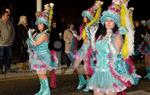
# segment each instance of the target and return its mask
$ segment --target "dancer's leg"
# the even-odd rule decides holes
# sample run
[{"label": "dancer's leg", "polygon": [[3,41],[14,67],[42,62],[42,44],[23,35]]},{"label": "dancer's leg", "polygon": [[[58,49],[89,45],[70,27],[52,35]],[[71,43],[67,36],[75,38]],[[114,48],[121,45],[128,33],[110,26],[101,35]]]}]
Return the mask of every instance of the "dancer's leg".
[{"label": "dancer's leg", "polygon": [[146,76],[143,77],[146,78],[150,79],[150,55],[146,54],[148,55],[145,55],[145,59],[146,71],[147,72]]},{"label": "dancer's leg", "polygon": [[82,89],[82,88],[87,82],[85,79],[83,74],[81,72],[83,71],[80,71],[79,66],[81,62],[81,60],[78,60],[76,59],[73,65],[74,71],[77,72],[79,80],[79,85],[78,83],[77,89]]},{"label": "dancer's leg", "polygon": [[105,94],[99,91],[95,90],[94,91],[94,95],[105,95]]},{"label": "dancer's leg", "polygon": [[39,75],[40,85],[40,91],[34,95],[50,95],[50,90],[47,76],[46,75],[46,71],[37,71],[38,77]]},{"label": "dancer's leg", "polygon": [[52,88],[56,88],[56,72],[57,71],[53,70],[51,71],[50,72],[50,87]]}]

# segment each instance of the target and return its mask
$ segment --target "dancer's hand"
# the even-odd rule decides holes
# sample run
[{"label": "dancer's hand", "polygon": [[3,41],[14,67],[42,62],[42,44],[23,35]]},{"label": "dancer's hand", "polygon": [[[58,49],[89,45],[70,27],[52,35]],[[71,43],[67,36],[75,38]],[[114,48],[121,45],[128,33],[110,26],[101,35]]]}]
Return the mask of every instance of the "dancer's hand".
[{"label": "dancer's hand", "polygon": [[35,42],[33,39],[32,34],[35,30],[36,29],[29,29],[28,32],[29,39],[34,42]]}]

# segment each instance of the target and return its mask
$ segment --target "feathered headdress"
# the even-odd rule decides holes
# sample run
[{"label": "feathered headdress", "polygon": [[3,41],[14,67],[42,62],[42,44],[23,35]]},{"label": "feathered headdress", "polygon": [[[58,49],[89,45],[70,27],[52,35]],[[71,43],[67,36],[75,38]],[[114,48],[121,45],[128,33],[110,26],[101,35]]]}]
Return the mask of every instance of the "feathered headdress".
[{"label": "feathered headdress", "polygon": [[[101,11],[101,7],[103,3],[104,2],[102,2],[98,0],[96,0],[93,6],[88,9],[89,10],[84,10],[82,13],[83,18],[84,17],[87,17],[90,21],[90,23],[88,23],[88,27],[89,26],[94,23],[98,23],[100,18]],[[82,38],[85,39],[86,37],[86,33],[85,29],[84,30],[83,28],[79,30],[83,33],[80,34],[82,34]]]},{"label": "feathered headdress", "polygon": [[83,11],[82,14],[83,17],[87,17],[90,21],[93,19],[98,8],[101,4],[101,1],[97,0],[96,0],[92,7],[91,7],[88,9]]},{"label": "feathered headdress", "polygon": [[118,27],[120,27],[120,4],[119,0],[117,1],[118,0],[113,0],[112,3],[108,8],[109,9],[105,11],[102,13],[101,22],[103,26],[108,18],[109,19],[113,20]]},{"label": "feathered headdress", "polygon": [[50,5],[49,16],[49,32],[51,29],[51,25],[52,21],[53,13],[54,4],[52,3],[48,4]]},{"label": "feathered headdress", "polygon": [[46,26],[50,28],[49,29],[50,31],[52,17],[53,13],[53,9],[54,5],[55,4],[52,3],[44,5],[44,10],[41,12],[39,14],[35,23],[37,26],[38,23],[42,23],[46,25]]},{"label": "feathered headdress", "polygon": [[48,27],[49,27],[48,18],[48,14],[44,12],[40,12],[40,13],[35,23],[37,25],[40,23],[42,23],[46,25]]},{"label": "feathered headdress", "polygon": [[126,30],[125,35],[125,39],[122,50],[122,55],[124,58],[128,58],[130,56],[134,54],[134,28],[133,21],[132,17],[134,8],[128,8],[130,9],[127,8],[129,0],[122,0],[121,5],[121,26],[125,28]]}]

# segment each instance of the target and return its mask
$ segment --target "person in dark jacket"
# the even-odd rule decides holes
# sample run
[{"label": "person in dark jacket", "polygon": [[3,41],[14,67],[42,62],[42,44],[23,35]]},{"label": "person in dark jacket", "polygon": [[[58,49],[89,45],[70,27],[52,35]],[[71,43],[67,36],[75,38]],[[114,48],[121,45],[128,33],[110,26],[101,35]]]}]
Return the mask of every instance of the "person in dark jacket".
[{"label": "person in dark jacket", "polygon": [[28,29],[27,16],[23,15],[21,17],[20,15],[19,21],[17,26],[16,41],[18,50],[19,48],[18,54],[19,52],[19,59],[21,63],[20,64],[20,69],[25,69],[26,66],[28,66],[24,63],[27,62],[28,58],[27,47],[26,41],[28,37],[27,33]]}]

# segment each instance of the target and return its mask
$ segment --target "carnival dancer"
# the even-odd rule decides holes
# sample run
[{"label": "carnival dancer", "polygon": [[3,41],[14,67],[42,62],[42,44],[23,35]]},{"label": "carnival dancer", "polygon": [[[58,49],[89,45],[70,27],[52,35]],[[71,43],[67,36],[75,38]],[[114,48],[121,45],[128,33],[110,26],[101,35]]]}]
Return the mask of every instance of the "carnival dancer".
[{"label": "carnival dancer", "polygon": [[[99,16],[101,9],[102,2],[98,0],[96,0],[95,4],[90,8],[86,11],[85,9],[82,13],[83,19],[83,23],[81,27],[80,28],[80,34],[82,35],[83,43],[83,44],[76,54],[75,57],[75,59],[74,66],[73,66],[76,72],[78,73],[79,83],[77,87],[77,89],[82,89],[84,85],[85,86],[87,84],[89,77],[90,79],[91,74],[93,74],[93,70],[92,65],[94,65],[94,61],[93,63],[94,60],[90,57],[92,56],[91,52],[93,51],[90,52],[91,49],[92,51],[91,45],[88,35],[86,33],[85,26],[89,24],[92,24],[98,20],[95,18],[99,18]],[[85,79],[83,74],[81,72],[79,68],[79,66],[82,60],[84,61],[84,67],[83,67],[85,75],[86,75],[86,79]],[[88,89],[86,88],[82,91],[88,91]],[[88,61],[93,61],[91,62]],[[91,63],[93,64],[90,64]]]},{"label": "carnival dancer", "polygon": [[[51,28],[52,20],[53,16],[53,12],[54,4],[52,3],[48,4],[45,4],[44,7],[44,12],[49,13],[49,17],[48,21],[49,23],[49,27],[48,27],[50,32],[51,32],[52,29]],[[50,71],[49,70],[50,78],[50,88],[55,89],[57,84],[56,81],[56,70],[54,69]],[[58,60],[56,51],[54,50],[50,50],[50,52],[52,55],[52,61],[58,64]],[[49,40],[50,40],[50,39],[49,38]],[[49,33],[49,34],[50,34],[50,33]]]},{"label": "carnival dancer", "polygon": [[[123,30],[121,31],[125,30],[127,31],[126,33],[122,33],[124,36],[124,43],[122,47],[122,56],[126,63],[128,72],[132,77],[134,79],[135,83],[134,85],[137,85],[139,80],[140,77],[141,79],[141,77],[135,74],[136,70],[134,66],[134,63],[131,56],[134,54],[134,40],[135,28],[133,22],[133,12],[134,8],[132,7],[128,8],[127,9],[129,0],[122,0],[120,1],[121,5],[121,13],[120,11],[121,22],[120,20],[121,26],[120,31]],[[117,93],[117,95],[126,95],[125,89],[124,91]]]},{"label": "carnival dancer", "polygon": [[144,37],[144,41],[142,43],[139,48],[140,52],[144,55],[145,59],[143,60],[145,60],[146,70],[147,73],[146,76],[143,77],[146,78],[150,80],[150,20],[148,20],[145,25],[146,27],[146,35],[142,37]]},{"label": "carnival dancer", "polygon": [[101,20],[102,26],[103,24],[105,28],[101,31],[105,31],[104,34],[103,34],[99,37],[102,37],[96,41],[95,46],[95,47],[97,51],[96,57],[97,59],[97,64],[96,64],[94,73],[91,77],[88,83],[88,88],[94,90],[94,95],[115,95],[119,92],[121,92],[125,90],[125,89],[133,84],[136,84],[135,78],[139,78],[139,77],[134,71],[132,75],[131,75],[128,70],[127,67],[128,66],[122,56],[122,51],[121,53],[123,42],[122,33],[125,33],[126,29],[120,26],[120,2],[115,2],[119,0],[113,0],[112,4],[113,5],[109,6],[108,10],[103,12],[102,15]]},{"label": "carnival dancer", "polygon": [[[54,4],[52,3],[48,4],[45,4],[44,7],[44,11],[45,13],[49,13],[49,19],[48,20],[49,26],[48,29],[49,27],[49,32],[50,32],[52,31],[51,26],[52,22],[53,12]],[[54,68],[53,70],[49,71],[50,77],[50,88],[55,89],[57,84],[56,81],[56,72]],[[57,55],[55,50],[50,50],[50,52],[52,55],[52,61],[55,61],[53,62],[58,63]],[[51,37],[49,40],[50,42]],[[52,33],[48,33],[50,34]]]},{"label": "carnival dancer", "polygon": [[39,30],[35,30],[35,31],[31,29],[29,29],[28,34],[29,37],[27,41],[28,47],[29,57],[29,61],[31,64],[31,69],[36,71],[37,74],[39,78],[40,84],[40,88],[39,92],[34,95],[50,95],[50,91],[48,79],[46,73],[49,69],[51,71],[56,69],[57,68],[57,64],[56,63],[52,61],[52,55],[51,55],[49,50],[48,47],[48,40],[49,36],[48,31],[49,26],[48,17],[50,13],[44,11],[42,12],[41,12],[35,23],[38,29]]}]

